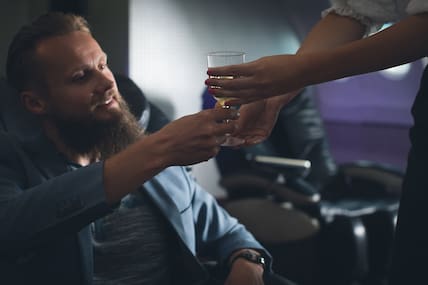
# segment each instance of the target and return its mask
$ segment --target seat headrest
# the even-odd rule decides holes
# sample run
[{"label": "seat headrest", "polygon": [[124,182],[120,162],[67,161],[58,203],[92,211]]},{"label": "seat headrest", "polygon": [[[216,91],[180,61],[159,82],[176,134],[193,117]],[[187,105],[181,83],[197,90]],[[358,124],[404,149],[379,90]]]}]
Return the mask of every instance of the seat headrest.
[{"label": "seat headrest", "polygon": [[5,78],[0,78],[0,99],[2,103],[0,105],[0,117],[2,121],[4,130],[15,134],[21,137],[26,137],[34,135],[39,133],[41,129],[40,120],[35,116],[26,111],[20,101],[19,94],[18,96],[17,91],[8,84]]},{"label": "seat headrest", "polygon": [[150,116],[150,105],[144,94],[140,88],[135,84],[135,82],[128,77],[124,75],[119,74],[115,74],[115,78],[117,85],[118,89],[125,101],[126,101],[131,112],[137,119],[144,130],[148,127]]}]

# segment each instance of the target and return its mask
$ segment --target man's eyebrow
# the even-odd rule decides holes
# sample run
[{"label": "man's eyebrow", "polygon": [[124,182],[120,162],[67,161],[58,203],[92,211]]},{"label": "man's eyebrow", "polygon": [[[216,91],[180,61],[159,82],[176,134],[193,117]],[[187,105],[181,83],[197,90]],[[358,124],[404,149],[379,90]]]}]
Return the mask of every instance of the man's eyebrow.
[{"label": "man's eyebrow", "polygon": [[82,64],[80,65],[76,65],[75,67],[71,68],[69,74],[71,74],[71,75],[78,71],[89,69],[92,66],[88,64]]},{"label": "man's eyebrow", "polygon": [[99,56],[98,61],[102,60],[103,58],[106,62],[108,58],[108,56],[105,52],[101,52],[103,53]]},{"label": "man's eyebrow", "polygon": [[[82,70],[89,69],[93,66],[90,64],[85,63],[80,65],[79,65],[72,68],[70,73],[72,74],[77,71]],[[107,61],[108,56],[107,55],[107,54],[103,52],[103,53],[99,55],[96,59],[96,63],[98,63],[100,61]]]}]

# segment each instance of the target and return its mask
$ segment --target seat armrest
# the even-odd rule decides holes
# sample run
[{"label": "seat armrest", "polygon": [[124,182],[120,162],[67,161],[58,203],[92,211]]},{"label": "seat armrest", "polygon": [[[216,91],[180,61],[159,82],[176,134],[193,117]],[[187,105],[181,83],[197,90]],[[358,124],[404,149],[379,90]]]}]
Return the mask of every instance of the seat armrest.
[{"label": "seat armrest", "polygon": [[[372,196],[379,196],[379,195],[391,197],[399,197],[401,193],[402,182],[404,176],[404,172],[387,164],[375,163],[367,161],[359,161],[351,163],[347,163],[339,166],[338,172],[338,176],[341,182],[342,186],[348,189],[346,192],[354,192],[359,195],[371,197]],[[333,187],[334,191],[341,191],[344,189],[334,189],[339,187]]]},{"label": "seat armrest", "polygon": [[266,167],[271,167],[275,169],[280,173],[284,174],[285,177],[296,176],[305,177],[310,171],[311,167],[311,163],[309,160],[286,158],[277,156],[257,155],[247,154],[246,159],[255,164]]},{"label": "seat armrest", "polygon": [[285,202],[290,202],[296,206],[311,205],[317,204],[320,200],[320,195],[315,192],[307,191],[303,192],[298,190],[262,177],[251,174],[236,174],[234,175],[226,176],[220,180],[220,185],[226,189],[231,200],[247,197],[261,197],[272,196],[276,199]]},{"label": "seat armrest", "polygon": [[271,180],[258,176],[251,174],[244,174],[237,174],[227,175],[220,179],[219,183],[228,193],[229,198],[231,199],[247,197],[264,197],[270,194],[269,190],[273,182]]}]

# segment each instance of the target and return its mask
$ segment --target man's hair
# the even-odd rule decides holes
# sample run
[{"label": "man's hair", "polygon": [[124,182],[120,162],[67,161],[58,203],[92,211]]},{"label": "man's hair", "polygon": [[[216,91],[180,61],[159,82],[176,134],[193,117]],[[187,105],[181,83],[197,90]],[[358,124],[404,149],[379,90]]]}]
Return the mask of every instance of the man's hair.
[{"label": "man's hair", "polygon": [[22,91],[40,84],[41,79],[41,66],[37,61],[35,53],[38,44],[45,39],[68,34],[77,31],[87,32],[91,34],[90,28],[86,20],[80,16],[72,14],[66,14],[59,12],[50,12],[39,17],[30,24],[22,27],[14,37],[9,47],[6,66],[6,73],[7,79],[10,85],[20,91]]}]

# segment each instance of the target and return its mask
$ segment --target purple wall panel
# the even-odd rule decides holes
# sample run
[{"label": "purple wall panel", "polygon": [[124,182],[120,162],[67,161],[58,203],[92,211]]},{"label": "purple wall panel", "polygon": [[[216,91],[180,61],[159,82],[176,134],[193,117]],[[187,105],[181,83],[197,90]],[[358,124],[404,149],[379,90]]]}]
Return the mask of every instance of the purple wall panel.
[{"label": "purple wall panel", "polygon": [[325,127],[329,137],[329,142],[333,157],[339,163],[361,160],[366,160],[386,163],[397,167],[404,170],[406,165],[408,152],[410,145],[408,134],[408,127],[398,126],[371,124],[359,124],[339,122],[328,122]]},{"label": "purple wall panel", "polygon": [[399,80],[389,79],[379,72],[357,76],[318,85],[317,90],[317,101],[321,114],[324,119],[327,132],[333,155],[338,163],[361,159],[365,159],[388,163],[404,168],[410,144],[408,140],[408,129],[413,124],[410,112],[413,101],[417,92],[423,68],[423,63],[419,61],[412,64],[407,74]]}]

